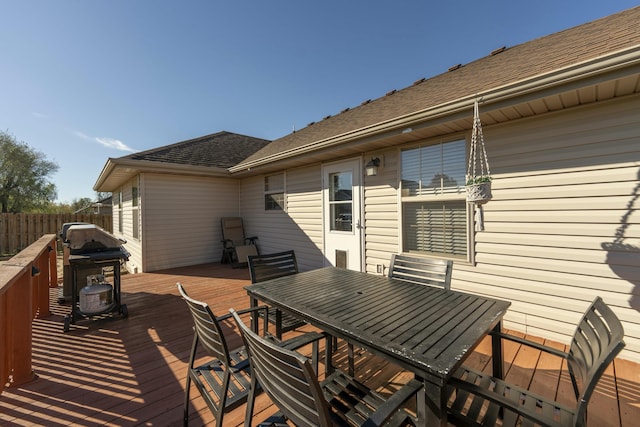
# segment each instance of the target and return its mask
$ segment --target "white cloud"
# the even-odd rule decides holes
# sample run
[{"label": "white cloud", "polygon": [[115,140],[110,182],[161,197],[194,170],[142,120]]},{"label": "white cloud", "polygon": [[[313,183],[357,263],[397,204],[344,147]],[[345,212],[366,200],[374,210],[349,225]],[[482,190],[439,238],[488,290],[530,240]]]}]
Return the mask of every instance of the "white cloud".
[{"label": "white cloud", "polygon": [[73,134],[83,139],[87,140],[91,140],[91,138],[87,135],[79,131],[73,131]]},{"label": "white cloud", "polygon": [[130,147],[129,147],[121,141],[116,139],[104,137],[91,137],[80,131],[71,131],[76,136],[90,142],[96,142],[106,147],[111,149],[115,149],[120,151],[133,152],[138,151]]},{"label": "white cloud", "polygon": [[129,147],[121,141],[116,139],[101,137],[96,137],[95,140],[99,143],[108,148],[112,148],[121,151],[133,152],[137,150],[135,150]]}]

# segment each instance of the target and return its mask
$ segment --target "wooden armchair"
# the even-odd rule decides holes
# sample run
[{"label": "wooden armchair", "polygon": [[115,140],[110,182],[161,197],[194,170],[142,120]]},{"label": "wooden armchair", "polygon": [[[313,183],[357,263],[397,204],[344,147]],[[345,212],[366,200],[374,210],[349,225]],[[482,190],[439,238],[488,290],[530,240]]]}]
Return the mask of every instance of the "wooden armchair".
[{"label": "wooden armchair", "polygon": [[280,413],[268,420],[269,425],[285,425],[287,419],[297,426],[357,426],[404,425],[414,421],[410,414],[400,408],[422,388],[422,383],[416,380],[412,380],[387,399],[371,390],[351,377],[337,370],[320,383],[308,359],[296,352],[276,346],[256,334],[246,326],[235,311],[230,310],[240,329],[248,352],[252,371],[252,377],[245,421],[245,427],[250,427],[253,416],[254,399],[259,385],[269,396],[275,405],[280,409]]},{"label": "wooden armchair", "polygon": [[391,259],[391,264],[389,270],[388,277],[398,279],[417,284],[441,287],[446,290],[450,289],[453,262],[450,260],[434,259],[408,256],[401,254],[394,254]]},{"label": "wooden armchair", "polygon": [[457,371],[450,383],[451,396],[449,408],[449,420],[455,424],[483,426],[494,425],[502,415],[502,426],[528,425],[557,426],[585,426],[586,420],[587,404],[599,380],[607,367],[624,346],[622,325],[614,313],[598,296],[586,311],[577,327],[568,353],[517,337],[502,333],[498,334],[503,338],[518,342],[555,355],[565,359],[572,382],[577,402],[574,407],[569,407],[544,397],[514,386],[486,374],[473,371],[464,367]]},{"label": "wooden armchair", "polygon": [[[297,261],[293,250],[269,254],[249,256],[248,260],[250,275],[252,283],[256,283],[298,273]],[[305,324],[305,322],[287,313],[284,313],[272,307],[269,310],[269,320],[276,325],[276,337],[281,339],[283,333],[297,328]]]},{"label": "wooden armchair", "polygon": [[[188,296],[182,284],[178,283],[177,286],[180,294],[188,306],[194,322],[194,336],[189,360],[185,394],[183,418],[184,427],[188,425],[189,418],[190,386],[193,381],[216,420],[216,426],[221,427],[223,423],[223,417],[226,412],[246,402],[250,384],[250,366],[244,346],[233,349],[229,349],[220,323],[231,318],[231,313],[221,316],[215,316],[207,304],[203,302],[195,300]],[[275,344],[286,348],[297,349],[308,344],[312,344],[312,359],[317,371],[318,351],[318,342],[325,334],[310,332],[298,336],[287,341],[278,342]],[[211,359],[196,367],[195,362],[200,345]],[[238,311],[239,314],[268,311],[266,306],[259,306],[254,308]],[[268,315],[265,314],[263,323],[264,333],[268,335]]]}]

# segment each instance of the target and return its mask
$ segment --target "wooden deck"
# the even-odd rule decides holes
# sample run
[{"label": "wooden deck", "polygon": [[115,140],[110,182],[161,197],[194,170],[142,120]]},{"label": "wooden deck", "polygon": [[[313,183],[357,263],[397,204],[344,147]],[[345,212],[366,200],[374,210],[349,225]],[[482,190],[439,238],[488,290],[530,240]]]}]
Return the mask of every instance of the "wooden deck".
[{"label": "wooden deck", "polygon": [[[247,269],[232,269],[225,265],[213,264],[136,275],[124,275],[122,279],[122,296],[130,317],[78,322],[67,334],[63,333],[63,319],[70,307],[56,304],[58,290],[52,290],[52,316],[34,322],[33,365],[38,378],[27,384],[6,389],[0,397],[0,426],[135,426],[181,426],[186,366],[192,338],[191,321],[187,308],[177,293],[176,282],[182,282],[191,296],[208,302],[216,313],[226,313],[230,307],[243,308],[248,306],[248,299],[242,287],[250,282]],[[636,426],[640,417],[640,370],[638,365],[624,360],[617,360],[609,368],[594,395],[589,406],[589,425],[594,427],[605,426]],[[515,345],[505,345],[505,371],[508,380],[567,402],[573,398],[568,376],[555,358]],[[392,389],[409,378],[409,374],[367,354],[362,354],[357,363],[357,373],[361,380],[381,389]],[[194,388],[192,395],[191,426],[212,425],[212,416]],[[486,339],[466,362],[476,367],[486,366],[490,361],[490,343]],[[225,426],[241,426],[244,419],[244,406],[225,416]],[[261,420],[276,410],[263,393],[256,404],[262,412],[255,418]],[[241,339],[229,330],[236,344]],[[338,356],[338,364],[343,363],[344,359]]]}]

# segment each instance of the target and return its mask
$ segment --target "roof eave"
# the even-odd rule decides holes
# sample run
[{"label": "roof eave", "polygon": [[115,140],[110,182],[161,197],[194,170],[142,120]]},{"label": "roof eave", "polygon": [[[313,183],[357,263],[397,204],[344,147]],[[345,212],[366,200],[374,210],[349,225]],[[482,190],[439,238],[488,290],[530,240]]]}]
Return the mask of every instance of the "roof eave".
[{"label": "roof eave", "polygon": [[473,104],[476,99],[482,99],[485,111],[496,110],[529,99],[540,98],[551,92],[556,92],[561,88],[589,84],[614,78],[616,74],[629,73],[637,73],[640,66],[640,44],[630,48],[615,52],[530,78],[494,88],[382,122],[337,135],[296,148],[232,166],[229,171],[233,174],[251,171],[275,162],[281,162],[291,158],[304,156],[322,149],[384,133],[394,132],[401,133],[404,129],[429,126],[430,122],[441,121],[443,117],[460,115],[460,113],[471,114]]},{"label": "roof eave", "polygon": [[105,192],[112,192],[129,180],[141,173],[159,173],[197,176],[220,177],[229,177],[230,173],[226,168],[199,166],[184,164],[158,162],[143,160],[138,160],[123,158],[109,158],[106,163],[93,187],[94,191]]}]

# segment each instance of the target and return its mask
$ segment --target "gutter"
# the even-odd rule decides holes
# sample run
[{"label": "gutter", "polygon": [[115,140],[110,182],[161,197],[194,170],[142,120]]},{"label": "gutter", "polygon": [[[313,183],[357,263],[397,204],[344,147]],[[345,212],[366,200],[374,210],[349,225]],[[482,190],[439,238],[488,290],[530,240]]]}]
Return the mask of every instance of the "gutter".
[{"label": "gutter", "polygon": [[512,83],[451,101],[416,112],[317,141],[302,146],[248,162],[244,162],[227,169],[232,173],[246,171],[257,167],[309,153],[362,138],[370,137],[383,132],[403,129],[447,116],[471,110],[475,99],[481,99],[484,105],[492,105],[491,111],[500,108],[519,98],[528,99],[540,98],[542,95],[532,96],[547,91],[562,85],[576,84],[587,79],[594,79],[607,73],[620,72],[621,76],[625,75],[624,70],[634,67],[640,67],[640,44],[607,55],[598,57],[562,68],[555,71]]},{"label": "gutter", "polygon": [[108,159],[92,189],[96,190],[104,185],[117,169],[122,169],[126,176],[131,177],[137,174],[145,172],[172,173],[186,175],[229,177],[231,173],[225,168],[201,166],[197,166],[185,164],[167,163],[153,161],[116,158],[108,158]]}]

